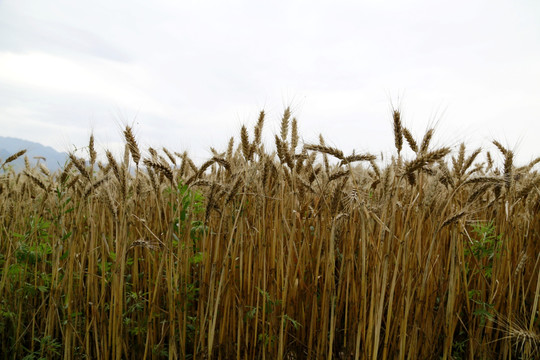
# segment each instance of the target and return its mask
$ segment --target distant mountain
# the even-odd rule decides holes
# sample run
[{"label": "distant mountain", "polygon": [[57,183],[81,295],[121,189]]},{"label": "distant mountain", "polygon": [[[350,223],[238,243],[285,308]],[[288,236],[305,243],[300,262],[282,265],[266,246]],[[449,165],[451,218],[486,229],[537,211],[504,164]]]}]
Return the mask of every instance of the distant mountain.
[{"label": "distant mountain", "polygon": [[[59,152],[50,147],[38,143],[16,138],[6,137],[0,137],[0,165],[10,156],[21,150],[27,149],[26,155],[33,167],[38,161],[42,162],[52,172],[62,168],[68,158],[68,154],[63,152]],[[22,157],[10,163],[16,171],[24,168],[24,154]],[[35,158],[40,156],[40,159]]]}]

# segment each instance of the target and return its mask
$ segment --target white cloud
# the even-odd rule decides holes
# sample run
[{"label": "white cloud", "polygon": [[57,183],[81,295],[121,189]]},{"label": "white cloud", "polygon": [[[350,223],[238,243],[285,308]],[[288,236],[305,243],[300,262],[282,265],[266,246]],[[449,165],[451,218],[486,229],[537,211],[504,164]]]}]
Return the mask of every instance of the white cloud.
[{"label": "white cloud", "polygon": [[144,89],[149,80],[145,70],[136,65],[116,62],[99,59],[91,59],[84,61],[37,52],[28,52],[20,54],[8,52],[0,52],[0,81],[15,86],[41,90],[48,93],[53,92],[60,94],[78,94],[100,99],[102,101],[131,109],[144,108],[145,112],[162,116],[166,114],[165,106],[155,101]]},{"label": "white cloud", "polygon": [[117,124],[137,117],[141,141],[155,146],[186,147],[204,157],[209,146],[225,146],[229,136],[237,134],[241,122],[254,122],[261,106],[269,110],[267,132],[276,131],[283,108],[291,103],[296,107],[303,135],[308,139],[322,133],[340,147],[376,152],[392,144],[388,100],[404,94],[403,105],[408,125],[419,137],[435,116],[446,110],[439,127],[445,130],[441,139],[456,143],[462,136],[477,140],[502,133],[511,145],[521,139],[520,151],[526,154],[537,153],[535,141],[529,134],[540,130],[538,123],[540,86],[540,24],[534,16],[540,9],[537,2],[488,1],[443,3],[426,1],[353,2],[295,1],[265,3],[241,1],[224,2],[130,1],[97,1],[86,8],[66,0],[0,3],[0,34],[10,34],[0,37],[0,98],[0,114],[13,118],[13,111],[2,110],[2,106],[29,110],[23,118],[35,125],[47,122],[44,128],[73,126],[64,137],[88,133],[89,117],[110,143],[118,141]]}]

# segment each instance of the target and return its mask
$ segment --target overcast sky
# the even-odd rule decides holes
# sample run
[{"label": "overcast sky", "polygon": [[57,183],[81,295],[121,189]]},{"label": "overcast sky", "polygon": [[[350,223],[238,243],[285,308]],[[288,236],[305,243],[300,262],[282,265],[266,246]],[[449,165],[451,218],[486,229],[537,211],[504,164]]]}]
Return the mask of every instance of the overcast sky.
[{"label": "overcast sky", "polygon": [[540,2],[536,0],[490,1],[202,1],[158,0],[148,1],[0,0],[0,135],[37,141],[61,151],[86,146],[92,130],[101,148],[121,149],[121,127],[132,123],[141,146],[167,147],[176,151],[188,150],[198,162],[210,156],[209,147],[224,150],[231,135],[237,137],[242,124],[253,126],[261,109],[267,112],[265,135],[270,140],[279,130],[279,119],[285,107],[290,105],[297,119],[304,142],[315,142],[321,132],[329,144],[350,151],[391,154],[393,142],[390,102],[401,106],[404,124],[420,139],[428,127],[437,124],[437,144],[457,147],[461,141],[493,151],[492,138],[517,151],[522,162],[540,155]]}]

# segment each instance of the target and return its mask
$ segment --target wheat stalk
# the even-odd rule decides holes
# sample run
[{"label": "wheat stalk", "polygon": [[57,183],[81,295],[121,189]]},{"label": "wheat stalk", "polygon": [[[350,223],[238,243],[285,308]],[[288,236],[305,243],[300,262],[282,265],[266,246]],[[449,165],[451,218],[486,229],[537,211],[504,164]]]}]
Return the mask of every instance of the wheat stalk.
[{"label": "wheat stalk", "polygon": [[395,146],[397,150],[399,155],[402,149],[403,143],[403,136],[401,118],[401,114],[399,110],[394,108],[392,112],[393,122],[394,135],[395,141]]},{"label": "wheat stalk", "polygon": [[90,136],[89,144],[89,148],[88,146],[89,151],[90,163],[92,167],[95,164],[97,156],[97,152],[95,151],[94,136],[92,133]]},{"label": "wheat stalk", "polygon": [[127,126],[126,127],[124,131],[124,136],[133,160],[137,167],[138,167],[141,158],[141,154],[131,127]]},{"label": "wheat stalk", "polygon": [[70,152],[69,157],[70,159],[73,164],[81,174],[84,177],[89,181],[91,182],[91,178],[88,172],[84,163],[84,160],[81,160],[76,157],[72,154]]},{"label": "wheat stalk", "polygon": [[418,146],[412,135],[409,130],[405,127],[400,128],[402,129],[403,136],[406,140],[409,145],[409,146],[416,154],[418,151]]},{"label": "wheat stalk", "polygon": [[281,139],[284,143],[286,141],[288,132],[289,121],[291,114],[290,109],[291,108],[287,107],[284,112],[281,122],[281,131],[280,136],[281,134]]},{"label": "wheat stalk", "polygon": [[325,154],[331,155],[342,161],[346,161],[346,159],[342,151],[336,148],[327,146],[310,144],[306,144],[303,149],[307,150],[316,151]]},{"label": "wheat stalk", "polygon": [[27,150],[25,149],[20,151],[10,156],[3,162],[1,167],[3,168],[5,165],[17,159],[26,153]]}]

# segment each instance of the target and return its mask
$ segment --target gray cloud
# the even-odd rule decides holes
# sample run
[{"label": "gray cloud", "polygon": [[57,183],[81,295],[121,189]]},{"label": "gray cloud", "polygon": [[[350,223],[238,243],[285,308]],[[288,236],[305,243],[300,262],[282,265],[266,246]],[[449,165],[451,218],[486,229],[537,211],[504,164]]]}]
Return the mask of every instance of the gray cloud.
[{"label": "gray cloud", "polygon": [[0,48],[5,51],[19,52],[38,51],[57,55],[73,57],[86,57],[90,56],[117,61],[128,62],[129,58],[126,53],[105,38],[83,28],[43,19],[20,13],[9,14],[4,16],[0,16],[0,28],[4,35],[0,37]]}]

